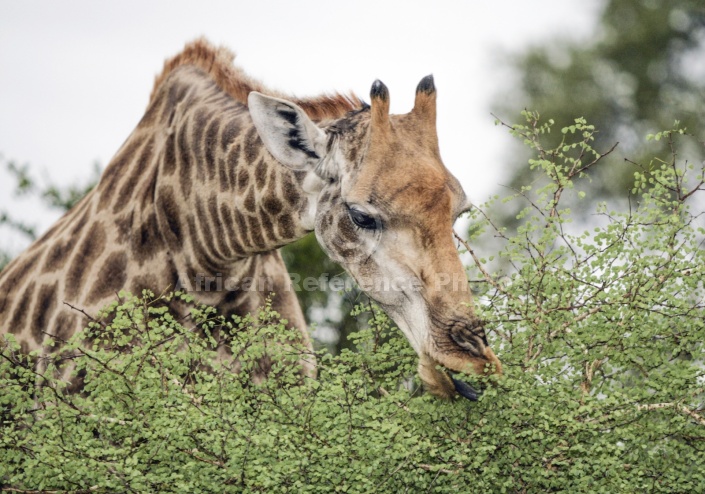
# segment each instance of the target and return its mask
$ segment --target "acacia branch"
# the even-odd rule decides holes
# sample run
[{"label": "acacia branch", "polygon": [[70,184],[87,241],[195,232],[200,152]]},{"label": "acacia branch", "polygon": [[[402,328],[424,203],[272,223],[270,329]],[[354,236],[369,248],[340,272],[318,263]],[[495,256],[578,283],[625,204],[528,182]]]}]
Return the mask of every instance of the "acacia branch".
[{"label": "acacia branch", "polygon": [[73,310],[78,312],[82,314],[92,322],[95,322],[101,325],[101,327],[105,328],[106,327],[104,323],[97,320],[92,316],[89,314],[84,310],[74,306],[69,303],[65,301],[63,303],[67,306]]},{"label": "acacia branch", "polygon": [[705,426],[705,417],[692,410],[684,405],[680,405],[672,402],[665,403],[647,404],[641,405],[637,405],[637,409],[640,411],[650,411],[662,409],[672,408],[690,417],[694,420],[700,425]]},{"label": "acacia branch", "polygon": [[[390,397],[390,393],[384,388],[380,386],[379,388],[378,386],[378,392],[379,390],[380,394],[388,398]],[[395,402],[396,405],[407,412],[410,412],[409,408],[405,405],[404,404],[399,402]]]},{"label": "acacia branch", "polygon": [[432,465],[426,464],[417,464],[416,466],[424,470],[432,472],[434,471],[447,474],[456,475],[460,473],[461,469],[451,470],[442,468],[438,469],[434,468]]},{"label": "acacia branch", "polygon": [[455,237],[471,255],[476,265],[481,272],[486,281],[492,285],[495,289],[504,294],[506,294],[505,290],[493,279],[488,271],[484,267],[475,253],[470,247],[467,242],[460,237],[455,231],[454,234]]},{"label": "acacia branch", "polygon": [[186,454],[199,461],[215,466],[222,468],[225,468],[225,464],[223,462],[214,460],[210,460],[197,455],[196,453],[201,453],[198,449],[189,450],[185,449],[179,449],[179,451]]}]

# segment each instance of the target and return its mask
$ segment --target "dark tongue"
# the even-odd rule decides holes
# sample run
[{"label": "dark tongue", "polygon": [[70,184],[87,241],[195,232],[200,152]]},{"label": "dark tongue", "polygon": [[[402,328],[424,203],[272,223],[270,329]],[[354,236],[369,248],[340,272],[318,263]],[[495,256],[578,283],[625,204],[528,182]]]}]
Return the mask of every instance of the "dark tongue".
[{"label": "dark tongue", "polygon": [[469,400],[473,401],[477,401],[479,397],[480,393],[471,386],[463,381],[451,377],[455,387],[456,391],[462,396]]}]

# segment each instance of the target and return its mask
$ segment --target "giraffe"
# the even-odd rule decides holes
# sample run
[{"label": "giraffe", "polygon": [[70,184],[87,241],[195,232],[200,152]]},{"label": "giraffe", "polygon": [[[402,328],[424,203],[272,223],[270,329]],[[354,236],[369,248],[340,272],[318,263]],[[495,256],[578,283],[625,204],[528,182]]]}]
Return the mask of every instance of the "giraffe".
[{"label": "giraffe", "polygon": [[[452,237],[453,222],[470,205],[459,183],[442,164],[436,132],[436,90],[432,76],[423,78],[417,88],[413,111],[404,115],[389,114],[389,90],[378,80],[372,85],[369,105],[353,95],[332,94],[299,100],[270,90],[235,66],[233,53],[199,38],[166,63],[157,77],[144,116],[105,169],[97,186],[0,274],[0,333],[13,333],[23,350],[49,352],[47,337],[64,341],[87,324],[83,314],[95,314],[123,288],[133,293],[179,286],[190,289],[198,302],[214,306],[225,316],[244,315],[264,305],[265,290],[198,290],[204,280],[219,276],[235,285],[246,278],[267,280],[266,292],[274,292],[273,307],[299,331],[304,348],[312,349],[305,321],[278,248],[313,232],[326,253],[341,265],[396,323],[419,356],[418,373],[428,391],[441,398],[460,395],[476,400],[475,390],[450,373],[501,373],[501,364],[488,344],[483,327],[474,312],[465,272]],[[315,375],[315,363],[303,358],[303,373]]]}]

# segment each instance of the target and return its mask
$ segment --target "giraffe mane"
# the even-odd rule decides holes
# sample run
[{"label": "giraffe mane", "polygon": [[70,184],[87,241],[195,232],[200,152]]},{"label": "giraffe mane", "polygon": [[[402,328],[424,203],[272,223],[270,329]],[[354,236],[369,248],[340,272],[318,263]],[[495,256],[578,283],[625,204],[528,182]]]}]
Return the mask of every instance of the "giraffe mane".
[{"label": "giraffe mane", "polygon": [[354,93],[344,94],[336,93],[307,98],[297,98],[274,91],[268,89],[260,82],[250,77],[239,67],[234,64],[235,54],[226,47],[216,47],[202,37],[187,44],[181,53],[166,60],[162,71],[156,78],[150,98],[150,104],[155,97],[161,85],[176,68],[183,66],[190,65],[198,67],[212,77],[218,86],[229,94],[240,103],[247,105],[247,97],[250,92],[255,91],[272,96],[288,99],[298,105],[314,120],[318,120],[339,118],[349,111],[360,108],[363,103]]}]

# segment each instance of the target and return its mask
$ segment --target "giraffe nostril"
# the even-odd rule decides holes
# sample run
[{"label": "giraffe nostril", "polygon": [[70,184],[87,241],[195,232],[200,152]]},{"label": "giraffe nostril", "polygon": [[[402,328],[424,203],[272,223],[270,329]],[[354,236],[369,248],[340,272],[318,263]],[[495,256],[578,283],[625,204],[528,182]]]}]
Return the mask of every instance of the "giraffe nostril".
[{"label": "giraffe nostril", "polygon": [[474,330],[467,327],[461,327],[450,332],[451,338],[456,345],[474,357],[480,357],[482,356],[487,345],[486,338],[483,331],[480,335]]}]

